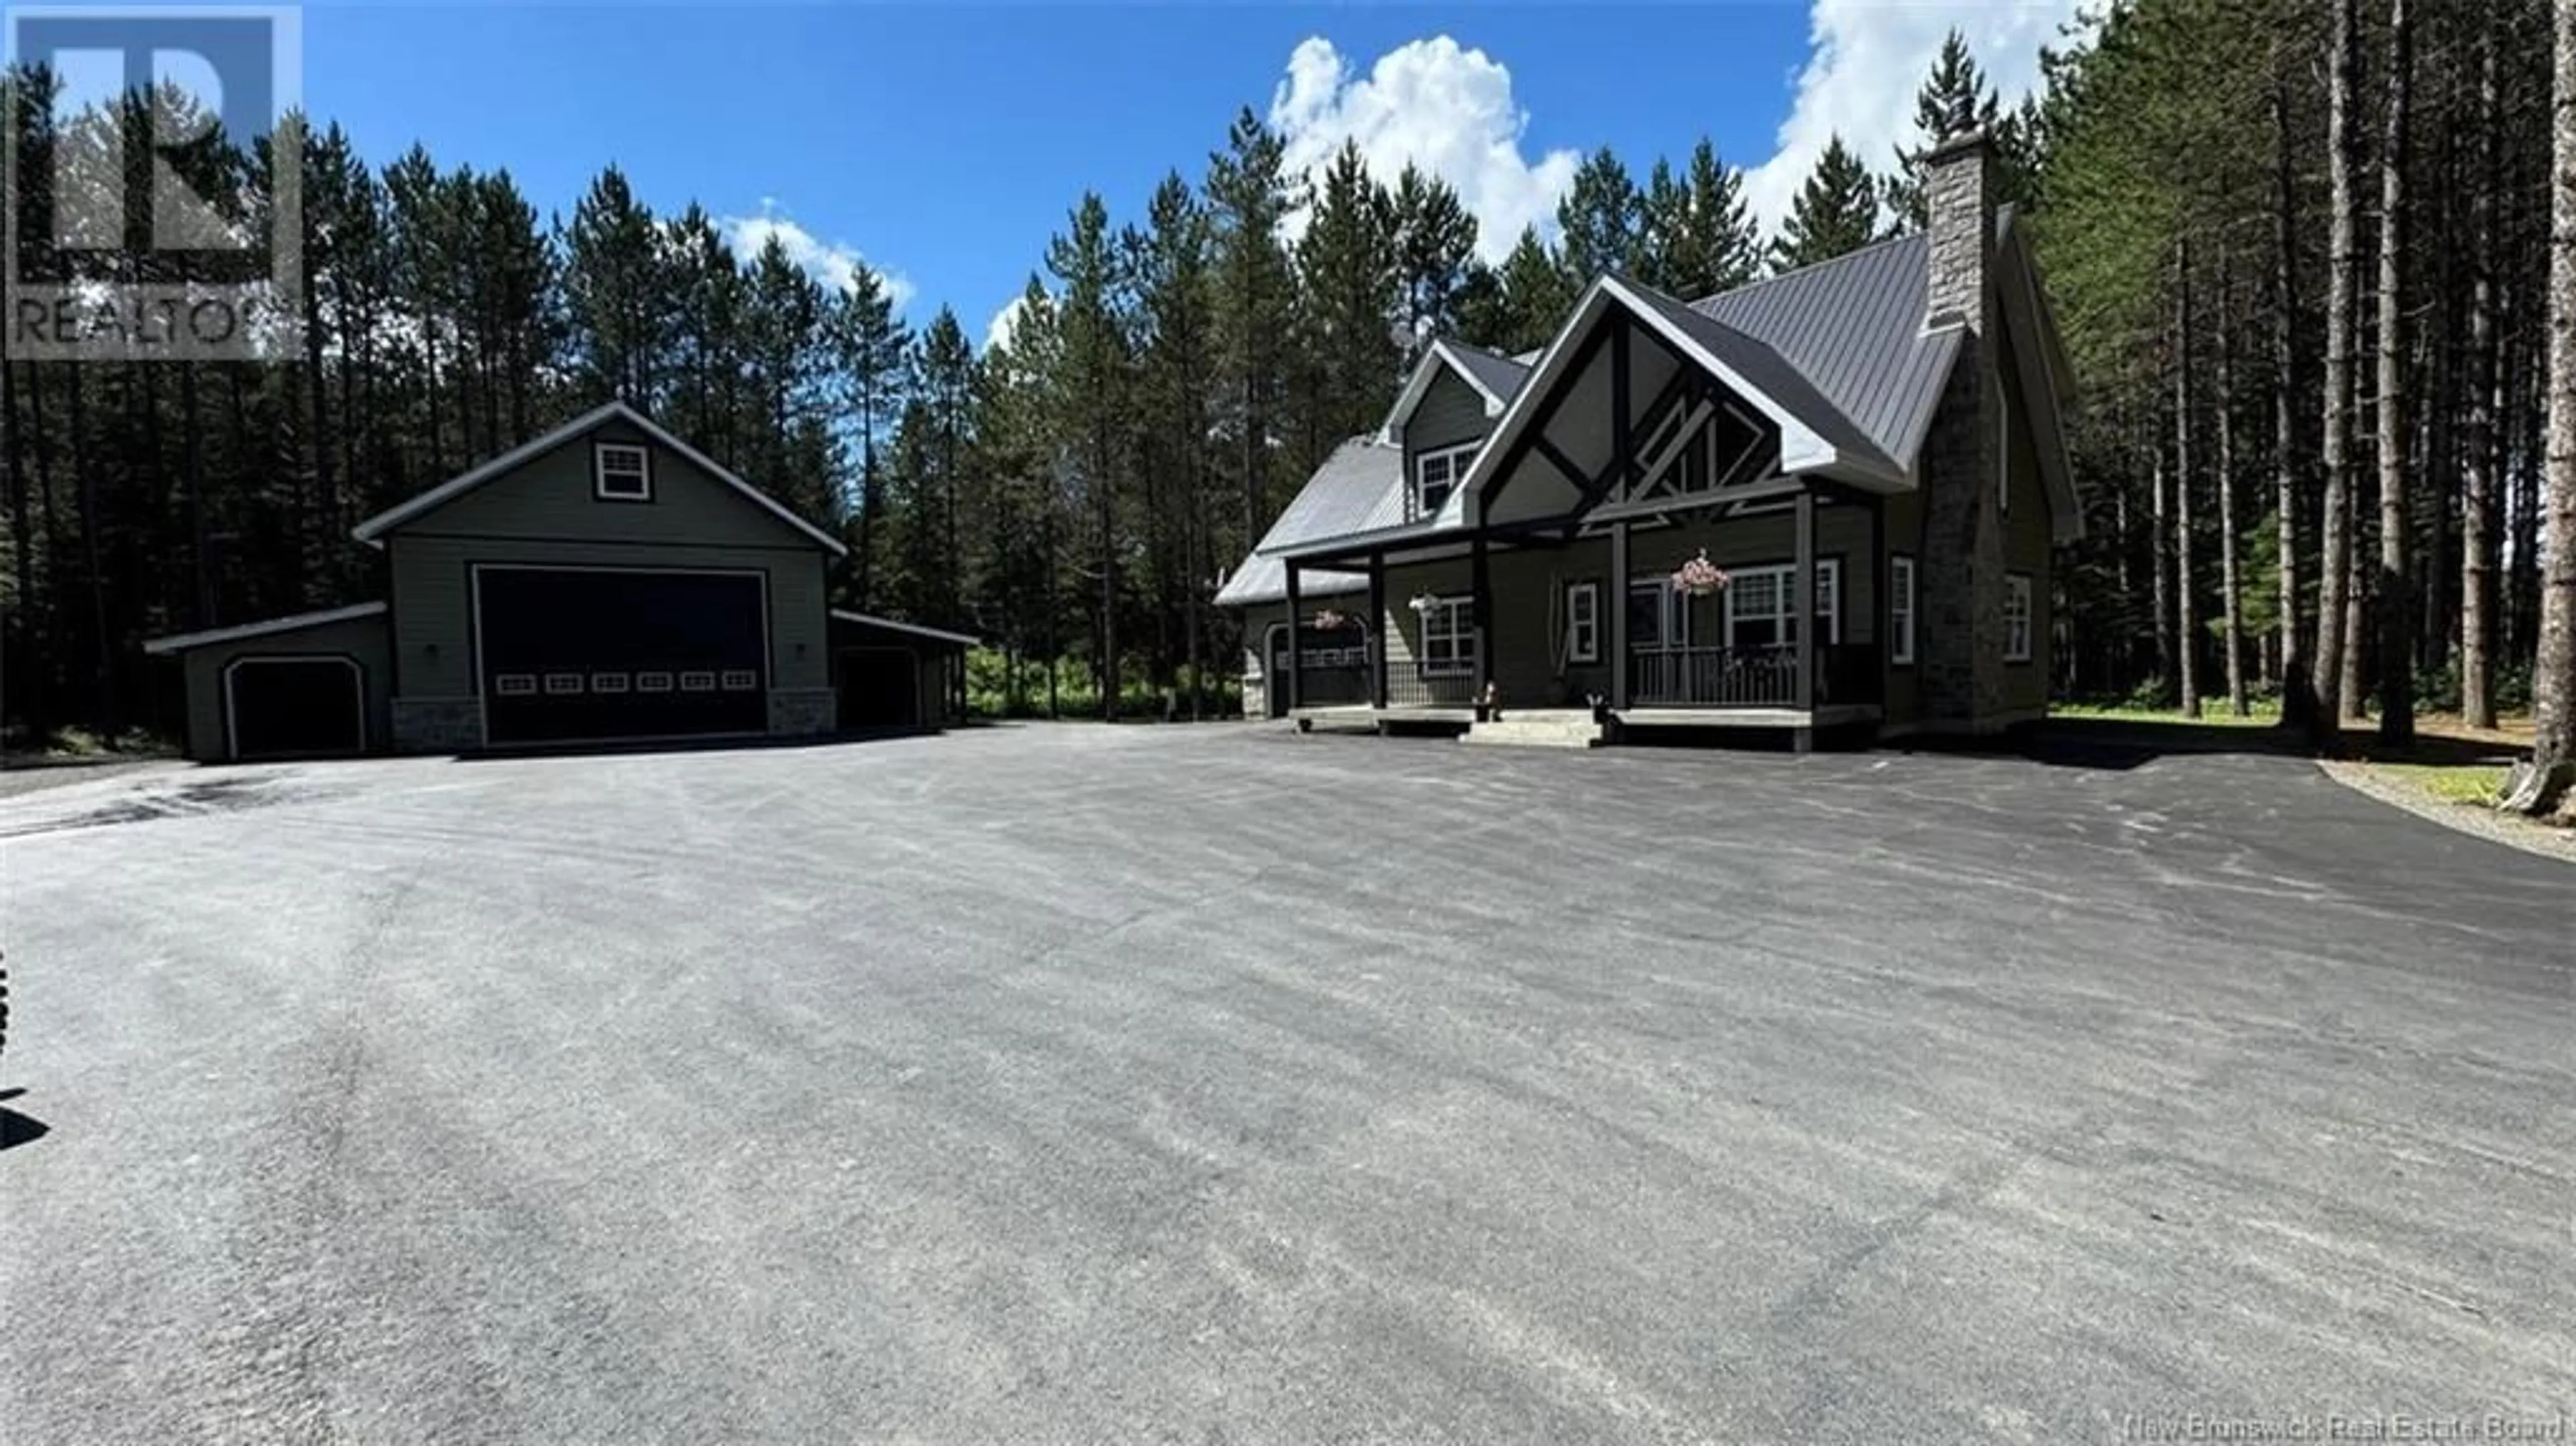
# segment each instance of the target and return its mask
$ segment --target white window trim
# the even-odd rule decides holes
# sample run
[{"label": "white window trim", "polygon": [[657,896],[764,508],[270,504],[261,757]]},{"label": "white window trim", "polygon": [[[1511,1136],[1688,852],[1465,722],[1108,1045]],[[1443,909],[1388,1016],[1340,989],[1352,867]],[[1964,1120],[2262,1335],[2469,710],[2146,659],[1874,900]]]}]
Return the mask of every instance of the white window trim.
[{"label": "white window trim", "polygon": [[[1691,596],[1673,587],[1669,574],[1645,574],[1632,577],[1629,584],[1629,596],[1642,589],[1653,589],[1658,595],[1660,641],[1650,646],[1653,650],[1666,651],[1694,647],[1696,631]],[[1632,651],[1647,651],[1649,646],[1636,644],[1632,638]]]},{"label": "white window trim", "polygon": [[1568,664],[1590,664],[1599,662],[1601,647],[1600,590],[1597,582],[1583,581],[1567,585],[1565,595],[1566,619],[1565,653]]},{"label": "white window trim", "polygon": [[2028,663],[2032,661],[2035,626],[2035,599],[2033,579],[2030,574],[2008,572],[2005,577],[2004,617],[2005,621],[2004,659],[2008,663]]},{"label": "white window trim", "polygon": [[1892,665],[1909,666],[1916,662],[1916,633],[1918,610],[1918,575],[1915,560],[1911,555],[1893,554],[1890,558],[1889,587],[1889,613],[1890,661]]},{"label": "white window trim", "polygon": [[1442,506],[1456,490],[1481,446],[1480,440],[1450,446],[1423,450],[1415,456],[1409,485],[1414,517],[1425,518],[1436,515],[1439,507],[1425,505],[1425,473],[1433,460],[1445,460],[1447,492],[1443,493]]},{"label": "white window trim", "polygon": [[[607,442],[594,443],[594,495],[596,500],[623,502],[649,502],[654,500],[650,449],[640,444]],[[611,476],[640,479],[641,491],[632,491],[610,487]],[[612,455],[622,460],[631,458],[635,466],[610,468]]]},{"label": "white window trim", "polygon": [[[1819,557],[1815,564],[1821,601],[1816,613],[1823,625],[1818,643],[1827,647],[1841,643],[1841,607],[1839,559]],[[1737,586],[1748,577],[1770,575],[1778,578],[1778,597],[1795,597],[1789,588],[1790,578],[1797,570],[1795,563],[1729,568],[1730,584],[1723,591],[1722,636],[1730,649],[1735,629]],[[1779,614],[1764,614],[1768,617],[1783,616]]]},{"label": "white window trim", "polygon": [[[1420,622],[1421,651],[1416,665],[1418,674],[1425,677],[1472,676],[1476,666],[1472,598],[1463,595],[1435,597],[1435,606],[1419,614]],[[1439,635],[1465,647],[1452,647],[1452,658],[1435,662],[1431,657],[1435,618],[1444,620]]]}]

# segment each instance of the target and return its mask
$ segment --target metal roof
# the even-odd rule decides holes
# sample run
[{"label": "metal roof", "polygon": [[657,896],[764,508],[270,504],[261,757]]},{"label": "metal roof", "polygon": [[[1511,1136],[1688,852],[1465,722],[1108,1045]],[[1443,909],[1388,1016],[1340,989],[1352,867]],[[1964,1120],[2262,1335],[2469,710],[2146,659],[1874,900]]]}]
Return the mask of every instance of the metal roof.
[{"label": "metal roof", "polygon": [[1474,374],[1474,380],[1483,390],[1507,403],[1516,393],[1529,374],[1530,367],[1498,353],[1453,339],[1444,338],[1442,344],[1461,367]]},{"label": "metal roof", "polygon": [[963,647],[981,647],[981,640],[974,636],[842,609],[833,609],[828,613],[831,620],[890,631]]},{"label": "metal roof", "polygon": [[[1909,473],[1945,388],[1962,336],[1956,327],[1927,331],[1929,239],[1919,232],[1889,239],[1835,258],[1687,304],[1621,278],[1621,292],[1721,360],[1842,454],[1891,477]],[[1378,439],[1354,440],[1329,458],[1217,599],[1228,606],[1284,597],[1284,570],[1272,551],[1397,526],[1402,519],[1401,450]],[[1515,396],[1545,350],[1513,358],[1444,338],[1446,354],[1497,395]],[[1349,574],[1310,572],[1301,577],[1301,592],[1327,594],[1360,590],[1365,580]],[[1994,218],[1999,243],[2015,228],[2014,208],[2005,205]]]},{"label": "metal roof", "polygon": [[[1317,540],[1394,525],[1402,521],[1403,449],[1372,434],[1345,441],[1325,460],[1214,599],[1222,607],[1283,600],[1285,596],[1285,569],[1275,550]],[[1300,596],[1330,596],[1365,590],[1366,578],[1354,574],[1301,570]]]},{"label": "metal roof", "polygon": [[214,644],[256,638],[378,616],[388,611],[384,601],[374,601],[239,625],[152,638],[141,645],[149,655],[166,655]]}]

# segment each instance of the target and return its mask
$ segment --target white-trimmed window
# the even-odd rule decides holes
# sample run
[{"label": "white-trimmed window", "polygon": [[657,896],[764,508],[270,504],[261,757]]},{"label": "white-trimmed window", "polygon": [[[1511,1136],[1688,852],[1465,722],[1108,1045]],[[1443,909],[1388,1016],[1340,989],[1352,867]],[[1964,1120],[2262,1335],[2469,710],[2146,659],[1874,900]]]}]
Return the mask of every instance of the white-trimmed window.
[{"label": "white-trimmed window", "polygon": [[2034,600],[2032,578],[2026,573],[2008,573],[2005,578],[2003,612],[2005,627],[2004,657],[2007,662],[2024,663],[2031,661],[2033,653]]},{"label": "white-trimmed window", "polygon": [[[1736,650],[1795,645],[1800,613],[1794,583],[1795,565],[1729,569],[1730,583],[1724,590],[1726,645]],[[1816,564],[1816,604],[1820,644],[1840,643],[1838,560],[1820,558]]]},{"label": "white-trimmed window", "polygon": [[595,496],[602,500],[627,501],[650,501],[652,497],[649,450],[641,445],[602,442],[594,445],[594,474]]},{"label": "white-trimmed window", "polygon": [[1585,664],[1598,662],[1600,654],[1599,586],[1596,582],[1585,581],[1568,584],[1565,594],[1565,656],[1568,663]]},{"label": "white-trimmed window", "polygon": [[1422,452],[1415,457],[1412,499],[1414,518],[1428,518],[1436,515],[1470,467],[1481,443],[1471,442],[1455,446]]},{"label": "white-trimmed window", "polygon": [[1890,557],[1888,610],[1890,643],[1890,662],[1899,665],[1912,665],[1916,659],[1916,570],[1914,558],[1904,555],[1894,555]]},{"label": "white-trimmed window", "polygon": [[590,675],[590,691],[595,694],[623,694],[629,691],[629,675],[622,672],[598,672]]},{"label": "white-trimmed window", "polygon": [[535,674],[519,673],[505,673],[494,676],[494,691],[496,696],[509,697],[523,697],[535,695],[538,691],[538,680]]},{"label": "white-trimmed window", "polygon": [[1472,674],[1475,664],[1472,599],[1463,596],[1438,598],[1420,613],[1422,644],[1418,670],[1425,676]]},{"label": "white-trimmed window", "polygon": [[549,673],[544,676],[543,685],[545,694],[552,696],[570,696],[582,694],[584,685],[584,675],[579,673]]},{"label": "white-trimmed window", "polygon": [[1668,575],[1631,579],[1628,592],[1628,641],[1632,652],[1690,647],[1695,633],[1690,595],[1673,588]]},{"label": "white-trimmed window", "polygon": [[729,692],[754,690],[758,684],[758,674],[750,670],[726,670],[722,673],[721,682],[723,690]]},{"label": "white-trimmed window", "polygon": [[682,671],[679,675],[679,684],[681,692],[708,692],[715,691],[717,677],[713,671]]},{"label": "white-trimmed window", "polygon": [[645,693],[667,693],[674,689],[674,675],[667,671],[644,671],[634,675],[635,691]]}]

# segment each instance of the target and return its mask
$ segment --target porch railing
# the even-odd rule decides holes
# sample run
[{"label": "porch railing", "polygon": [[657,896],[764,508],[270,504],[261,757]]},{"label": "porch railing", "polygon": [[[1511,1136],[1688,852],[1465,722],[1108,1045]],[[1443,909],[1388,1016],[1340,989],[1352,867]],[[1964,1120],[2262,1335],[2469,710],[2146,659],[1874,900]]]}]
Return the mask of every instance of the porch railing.
[{"label": "porch railing", "polygon": [[1480,633],[1462,641],[1462,655],[1435,661],[1389,659],[1387,671],[1387,704],[1391,707],[1468,707],[1474,704],[1482,688],[1485,675],[1483,641]]},{"label": "porch railing", "polygon": [[1807,704],[1799,701],[1797,651],[1793,644],[1737,648],[1719,646],[1643,648],[1631,651],[1630,685],[1633,704],[1641,706],[1748,707],[1798,707],[1818,704],[1878,702],[1877,654],[1869,645],[1827,644],[1815,648],[1815,696]]},{"label": "porch railing", "polygon": [[[1373,701],[1374,653],[1381,640],[1372,636],[1307,633],[1295,658],[1300,671],[1297,689],[1300,707],[1368,705]],[[1458,655],[1434,661],[1389,659],[1387,675],[1387,704],[1391,707],[1465,707],[1473,705],[1485,678],[1483,641],[1480,633],[1463,640]],[[1285,711],[1290,651],[1283,638],[1273,650],[1273,675],[1278,709]]]}]

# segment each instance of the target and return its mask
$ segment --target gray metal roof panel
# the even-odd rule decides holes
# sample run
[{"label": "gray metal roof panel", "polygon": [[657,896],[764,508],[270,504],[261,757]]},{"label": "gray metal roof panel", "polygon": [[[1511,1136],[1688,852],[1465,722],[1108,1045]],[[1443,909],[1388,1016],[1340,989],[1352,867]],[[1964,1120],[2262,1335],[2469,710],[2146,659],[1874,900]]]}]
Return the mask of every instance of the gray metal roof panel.
[{"label": "gray metal roof panel", "polygon": [[1509,357],[1453,339],[1444,339],[1444,343],[1452,352],[1460,363],[1475,373],[1476,380],[1489,391],[1508,402],[1516,393],[1529,374],[1530,367]]},{"label": "gray metal roof panel", "polygon": [[[1372,435],[1348,439],[1331,453],[1277,518],[1251,555],[1219,591],[1216,601],[1225,607],[1285,599],[1285,568],[1272,552],[1281,548],[1391,525],[1402,518],[1403,450]],[[1347,574],[1308,572],[1301,576],[1301,594],[1334,595],[1364,587],[1366,579]]]},{"label": "gray metal roof panel", "polygon": [[1923,330],[1927,297],[1928,241],[1915,234],[1890,239],[1842,256],[1695,302],[1689,309],[1765,343],[1889,456],[1904,465],[1912,462],[1907,452],[1935,404],[1957,342],[1955,336]]}]

